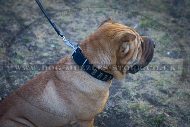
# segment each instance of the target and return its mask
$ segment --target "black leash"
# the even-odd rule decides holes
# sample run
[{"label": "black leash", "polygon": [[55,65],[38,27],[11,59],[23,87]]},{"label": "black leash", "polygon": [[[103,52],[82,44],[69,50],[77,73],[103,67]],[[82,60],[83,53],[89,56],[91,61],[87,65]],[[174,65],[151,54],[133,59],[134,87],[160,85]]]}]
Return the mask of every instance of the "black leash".
[{"label": "black leash", "polygon": [[72,43],[68,40],[65,37],[63,33],[60,28],[56,25],[54,21],[51,19],[50,18],[45,11],[40,1],[41,0],[35,0],[38,5],[43,13],[58,35],[62,38],[66,45],[72,48],[73,48],[73,52],[72,55],[73,59],[81,68],[83,70],[89,74],[93,77],[99,80],[104,81],[109,81],[113,79],[113,75],[106,72],[95,67],[94,66],[94,65],[89,62],[87,58],[83,55],[82,51],[79,46]]},{"label": "black leash", "polygon": [[72,48],[74,49],[72,50],[76,50],[76,49],[78,46],[72,43],[68,40],[66,39],[61,29],[60,30],[60,26],[59,28],[55,23],[47,14],[40,1],[41,0],[35,0],[42,12],[45,16],[51,25],[59,36],[62,38],[66,45]]}]

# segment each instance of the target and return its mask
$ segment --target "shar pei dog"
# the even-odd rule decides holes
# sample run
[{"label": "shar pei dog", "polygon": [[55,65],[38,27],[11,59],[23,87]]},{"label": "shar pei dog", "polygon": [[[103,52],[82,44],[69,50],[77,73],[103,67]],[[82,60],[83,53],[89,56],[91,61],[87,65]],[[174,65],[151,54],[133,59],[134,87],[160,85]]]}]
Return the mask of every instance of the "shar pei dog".
[{"label": "shar pei dog", "polygon": [[108,98],[112,79],[123,79],[127,74],[131,73],[133,74],[137,72],[142,68],[148,65],[153,56],[154,48],[154,42],[149,38],[144,36],[140,36],[135,30],[125,25],[110,20],[106,20],[97,29],[97,30],[80,43],[73,54],[60,59],[58,63],[54,65],[54,69],[46,70],[36,76],[32,79],[28,81],[17,90],[3,100],[0,104],[0,127],[73,127],[92,127],[93,125],[94,117],[103,110]]}]

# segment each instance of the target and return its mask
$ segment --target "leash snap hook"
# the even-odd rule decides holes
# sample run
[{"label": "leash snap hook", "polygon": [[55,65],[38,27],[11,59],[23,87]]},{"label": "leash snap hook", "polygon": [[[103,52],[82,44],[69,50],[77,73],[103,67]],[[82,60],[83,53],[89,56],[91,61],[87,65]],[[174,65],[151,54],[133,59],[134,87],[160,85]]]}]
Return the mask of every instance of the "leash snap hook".
[{"label": "leash snap hook", "polygon": [[42,5],[40,0],[35,0],[42,12],[45,16],[49,22],[56,32],[62,39],[66,45],[70,47],[75,51],[77,47],[77,46],[68,40],[67,40],[62,31],[60,28],[61,27],[58,27],[54,21],[48,16],[45,10]]}]

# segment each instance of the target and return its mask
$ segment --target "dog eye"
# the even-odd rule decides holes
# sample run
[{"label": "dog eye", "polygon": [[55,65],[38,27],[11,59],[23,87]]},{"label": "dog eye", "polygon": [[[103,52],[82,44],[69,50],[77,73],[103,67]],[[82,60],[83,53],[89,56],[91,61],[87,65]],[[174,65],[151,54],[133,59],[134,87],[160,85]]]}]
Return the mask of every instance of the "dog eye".
[{"label": "dog eye", "polygon": [[125,48],[122,47],[121,52],[124,53],[125,52]]},{"label": "dog eye", "polygon": [[143,50],[143,42],[141,40],[141,46]]}]

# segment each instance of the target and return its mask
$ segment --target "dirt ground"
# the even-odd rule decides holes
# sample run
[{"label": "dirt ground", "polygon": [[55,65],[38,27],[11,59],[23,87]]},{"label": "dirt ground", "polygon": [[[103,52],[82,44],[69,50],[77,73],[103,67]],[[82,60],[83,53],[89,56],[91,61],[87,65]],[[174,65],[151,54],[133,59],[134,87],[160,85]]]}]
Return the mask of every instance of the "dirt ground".
[{"label": "dirt ground", "polygon": [[[42,0],[45,7],[49,14],[60,26],[68,39],[79,43],[99,26],[101,22],[110,17],[114,20],[130,26],[136,29],[140,34],[152,37],[156,42],[155,54],[152,62],[146,69],[135,75],[127,75],[123,81],[118,81],[114,80],[110,92],[110,97],[104,111],[96,117],[95,124],[98,127],[190,127],[190,58],[189,44],[190,36],[190,8],[190,0],[173,0],[169,1],[165,0],[98,0],[94,1],[90,0],[72,0],[72,2],[68,0]],[[0,101],[19,87],[25,82],[30,79],[35,75],[42,71],[37,65],[48,65],[55,63],[67,54],[71,53],[71,49],[65,46],[60,38],[56,34],[51,27],[40,11],[34,0],[0,0],[0,63],[1,67],[0,74]],[[19,65],[26,68],[18,68]],[[28,65],[36,65],[32,67]]]}]

